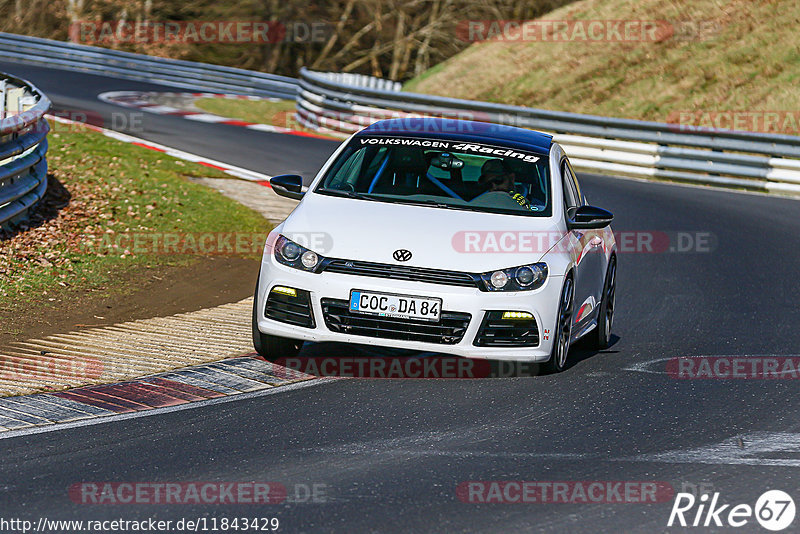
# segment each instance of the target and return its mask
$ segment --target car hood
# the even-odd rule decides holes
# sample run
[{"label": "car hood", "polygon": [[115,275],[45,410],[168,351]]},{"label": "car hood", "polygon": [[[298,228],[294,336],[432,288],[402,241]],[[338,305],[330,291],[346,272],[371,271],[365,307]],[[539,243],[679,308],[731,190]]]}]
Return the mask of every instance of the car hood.
[{"label": "car hood", "polygon": [[543,218],[484,213],[343,198],[309,193],[278,230],[284,235],[324,256],[335,258],[394,264],[401,264],[392,257],[397,249],[406,249],[413,255],[404,265],[478,273],[536,262],[562,237],[554,217]]}]

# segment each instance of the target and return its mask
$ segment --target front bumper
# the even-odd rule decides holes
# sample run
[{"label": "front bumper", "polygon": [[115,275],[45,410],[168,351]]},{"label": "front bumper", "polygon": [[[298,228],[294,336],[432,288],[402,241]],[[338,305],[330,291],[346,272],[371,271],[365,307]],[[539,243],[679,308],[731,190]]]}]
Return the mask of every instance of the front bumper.
[{"label": "front bumper", "polygon": [[[287,267],[276,262],[272,254],[266,253],[262,259],[261,272],[257,294],[258,328],[262,333],[314,342],[332,342],[365,344],[427,352],[446,353],[468,358],[536,362],[543,362],[549,359],[553,342],[557,310],[563,277],[550,275],[542,286],[535,291],[513,292],[485,292],[472,288],[326,272],[315,274]],[[334,299],[348,301],[351,289],[438,298],[442,298],[442,310],[468,314],[472,317],[460,342],[450,344],[392,339],[335,332],[328,328],[324,319],[322,299]],[[488,311],[514,311],[531,313],[538,324],[539,346],[527,347],[474,346],[474,342],[485,316]],[[302,327],[267,318],[264,313],[268,295],[275,285],[308,291],[314,320],[313,327]]]}]

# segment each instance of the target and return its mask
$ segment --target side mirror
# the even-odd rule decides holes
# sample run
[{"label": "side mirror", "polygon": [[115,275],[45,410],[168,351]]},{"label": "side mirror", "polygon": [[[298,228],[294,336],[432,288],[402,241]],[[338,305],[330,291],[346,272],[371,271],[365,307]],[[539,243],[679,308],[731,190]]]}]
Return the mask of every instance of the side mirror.
[{"label": "side mirror", "polygon": [[604,228],[612,222],[614,215],[610,212],[601,208],[592,206],[579,206],[581,207],[568,209],[567,226],[570,230],[575,229],[599,229]]},{"label": "side mirror", "polygon": [[297,200],[302,199],[304,194],[302,191],[302,177],[298,175],[279,175],[270,179],[270,184],[275,193],[281,196]]}]

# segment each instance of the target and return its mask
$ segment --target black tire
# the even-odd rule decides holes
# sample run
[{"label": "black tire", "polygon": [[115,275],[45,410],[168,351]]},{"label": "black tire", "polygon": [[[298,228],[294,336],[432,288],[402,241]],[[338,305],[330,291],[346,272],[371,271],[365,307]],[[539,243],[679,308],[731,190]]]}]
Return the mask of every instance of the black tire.
[{"label": "black tire", "polygon": [[550,374],[562,372],[566,367],[570,345],[570,339],[572,331],[572,322],[574,303],[574,281],[570,275],[565,280],[560,298],[553,347],[551,351],[550,359],[542,366],[545,373]]},{"label": "black tire", "polygon": [[254,349],[257,353],[268,361],[275,361],[280,358],[289,358],[297,356],[301,349],[303,342],[299,340],[290,339],[262,333],[258,328],[257,320],[258,316],[258,283],[257,281],[254,299],[252,317],[252,333]]},{"label": "black tire", "polygon": [[600,350],[607,349],[610,345],[611,331],[613,324],[615,305],[616,273],[616,257],[612,256],[608,266],[603,291],[601,303],[597,318],[597,326],[589,336],[589,340],[593,349]]}]

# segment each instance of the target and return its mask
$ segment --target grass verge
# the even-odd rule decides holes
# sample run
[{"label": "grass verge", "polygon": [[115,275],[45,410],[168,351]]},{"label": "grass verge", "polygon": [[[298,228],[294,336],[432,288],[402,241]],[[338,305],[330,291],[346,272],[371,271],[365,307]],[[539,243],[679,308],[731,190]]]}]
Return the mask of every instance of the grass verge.
[{"label": "grass verge", "polygon": [[293,116],[295,109],[295,100],[257,100],[253,101],[218,98],[202,98],[195,101],[195,105],[204,111],[225,117],[233,118],[261,124],[269,124],[288,128],[292,127],[288,119]]},{"label": "grass verge", "polygon": [[195,105],[204,111],[221,116],[261,124],[267,124],[330,139],[341,141],[341,138],[312,130],[298,123],[295,117],[296,102],[292,100],[278,100],[274,101],[266,100],[254,101],[217,98],[202,98],[195,101]]}]

